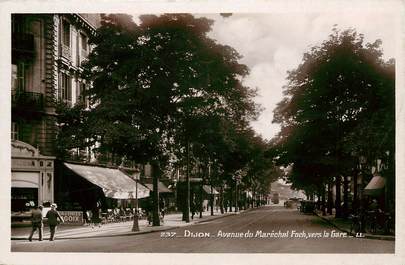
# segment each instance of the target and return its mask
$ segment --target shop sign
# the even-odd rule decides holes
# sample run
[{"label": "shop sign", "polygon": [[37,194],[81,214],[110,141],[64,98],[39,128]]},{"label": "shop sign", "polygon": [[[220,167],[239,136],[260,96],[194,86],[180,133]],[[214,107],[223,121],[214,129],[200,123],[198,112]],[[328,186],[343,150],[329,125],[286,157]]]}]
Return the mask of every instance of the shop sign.
[{"label": "shop sign", "polygon": [[64,220],[64,224],[71,224],[78,225],[82,225],[84,221],[83,218],[83,212],[79,211],[58,211],[63,218]]}]

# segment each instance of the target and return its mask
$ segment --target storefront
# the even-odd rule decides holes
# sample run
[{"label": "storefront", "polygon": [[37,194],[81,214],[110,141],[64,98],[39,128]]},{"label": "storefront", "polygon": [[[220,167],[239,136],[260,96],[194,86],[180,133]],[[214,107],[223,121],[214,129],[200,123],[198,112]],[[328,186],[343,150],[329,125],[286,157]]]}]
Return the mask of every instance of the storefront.
[{"label": "storefront", "polygon": [[11,204],[12,218],[17,219],[23,219],[31,207],[48,202],[53,201],[54,197],[53,193],[54,191],[54,157],[44,156],[40,155],[39,150],[28,144],[20,141],[11,141]]},{"label": "storefront", "polygon": [[215,188],[210,186],[211,185],[203,185],[202,187],[204,192],[203,201],[203,209],[204,211],[209,209],[210,205],[210,200],[213,199],[213,203],[214,207],[218,207],[218,201],[219,193]]},{"label": "storefront", "polygon": [[67,211],[82,211],[93,210],[100,207],[102,211],[114,208],[128,208],[130,204],[132,208],[135,204],[135,198],[141,199],[149,196],[149,189],[134,180],[117,168],[111,168],[86,164],[70,163],[59,161],[57,164],[56,193],[55,192],[56,200],[61,209]]},{"label": "storefront", "polygon": [[[159,208],[163,206],[165,207],[166,212],[175,210],[175,203],[176,205],[174,194],[165,184],[160,181],[158,183],[159,201],[160,199]],[[150,179],[144,179],[142,183],[146,187],[147,187],[150,191],[152,195],[153,190],[153,186],[152,179],[148,178]],[[142,200],[141,204],[143,207],[144,203]]]}]

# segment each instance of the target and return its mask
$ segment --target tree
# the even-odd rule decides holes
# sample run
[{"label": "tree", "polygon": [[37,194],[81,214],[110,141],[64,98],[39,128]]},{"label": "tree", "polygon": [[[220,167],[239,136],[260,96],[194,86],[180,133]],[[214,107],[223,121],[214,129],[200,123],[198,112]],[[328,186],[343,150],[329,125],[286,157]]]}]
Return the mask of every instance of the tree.
[{"label": "tree", "polygon": [[[203,18],[196,18],[188,14],[170,14],[158,16],[140,16],[141,24],[137,26],[129,15],[111,15],[103,16],[102,25],[90,42],[94,46],[84,70],[84,77],[94,84],[87,92],[93,106],[87,111],[83,110],[86,116],[84,125],[88,128],[87,138],[97,140],[99,152],[108,152],[140,163],[150,161],[153,167],[154,190],[157,191],[157,182],[164,166],[173,152],[180,156],[191,141],[201,143],[209,154],[214,148],[207,143],[207,138],[215,134],[207,134],[207,123],[214,130],[215,126],[225,120],[231,121],[237,127],[242,127],[257,115],[257,107],[253,101],[255,91],[241,85],[241,80],[248,72],[247,66],[237,63],[241,56],[231,47],[218,44],[207,36],[212,24],[210,20]],[[154,225],[159,225],[158,212],[158,193],[155,192]]]},{"label": "tree", "polygon": [[[393,76],[388,63],[382,60],[381,41],[365,44],[363,35],[359,34],[354,30],[339,31],[335,27],[328,39],[319,46],[315,46],[308,52],[304,54],[303,61],[296,69],[288,73],[288,82],[284,92],[285,97],[276,107],[274,122],[281,123],[282,129],[277,140],[277,144],[273,146],[279,163],[285,165],[293,164],[293,172],[290,176],[290,180],[298,187],[304,188],[319,187],[333,178],[337,181],[335,186],[340,187],[340,178],[352,173],[357,164],[357,159],[360,153],[370,152],[377,156],[381,155],[381,151],[371,148],[368,141],[372,138],[382,139],[380,133],[387,129],[392,128],[393,120]],[[336,206],[337,215],[341,215],[340,206],[340,193],[337,191]],[[368,135],[367,142],[355,138],[360,135]]]},{"label": "tree", "polygon": [[78,104],[71,108],[63,103],[58,104],[56,109],[57,117],[57,125],[59,129],[58,132],[56,142],[56,154],[59,159],[71,159],[73,158],[87,160],[87,157],[80,157],[80,152],[76,157],[72,157],[72,150],[74,149],[81,150],[86,149],[89,145],[91,139],[86,138],[88,134],[86,127],[82,125],[85,123],[86,117],[83,111],[83,105]]}]

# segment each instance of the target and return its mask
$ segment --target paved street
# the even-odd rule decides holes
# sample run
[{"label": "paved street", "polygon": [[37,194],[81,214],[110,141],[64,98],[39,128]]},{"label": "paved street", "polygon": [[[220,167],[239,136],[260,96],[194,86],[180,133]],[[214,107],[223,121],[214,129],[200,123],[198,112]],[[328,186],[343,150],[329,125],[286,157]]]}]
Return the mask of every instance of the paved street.
[{"label": "paved street", "polygon": [[302,214],[293,209],[285,209],[281,207],[268,206],[238,214],[216,219],[201,223],[165,231],[142,234],[94,238],[72,239],[62,239],[52,242],[45,241],[41,242],[12,241],[11,251],[82,252],[134,252],[187,253],[191,252],[198,253],[394,253],[394,241],[390,241],[349,237],[332,227],[316,216]]}]

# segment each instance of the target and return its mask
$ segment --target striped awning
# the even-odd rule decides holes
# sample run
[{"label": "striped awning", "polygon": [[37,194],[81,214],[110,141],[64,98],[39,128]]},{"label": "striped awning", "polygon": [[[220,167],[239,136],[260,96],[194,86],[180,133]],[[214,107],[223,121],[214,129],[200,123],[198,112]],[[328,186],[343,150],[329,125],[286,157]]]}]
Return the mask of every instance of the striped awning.
[{"label": "striped awning", "polygon": [[203,185],[203,190],[208,194],[218,195],[220,193],[214,188],[212,188],[212,194],[211,191],[211,186],[207,185]]},{"label": "striped awning", "polygon": [[[158,182],[158,189],[159,193],[171,193],[172,191],[168,188],[161,182]],[[145,186],[151,191],[153,191],[153,184],[149,183],[147,184],[142,184]]]},{"label": "striped awning", "polygon": [[64,163],[65,166],[74,172],[78,175],[102,189],[106,197],[117,199],[134,199],[136,196],[136,187],[137,187],[137,194],[138,198],[143,198],[149,196],[149,189],[144,186],[138,182],[138,186],[136,182],[124,173],[117,169],[107,168],[97,166],[81,165],[76,164]]},{"label": "striped awning", "polygon": [[375,175],[370,181],[364,189],[364,194],[366,195],[377,196],[383,193],[385,186],[385,179],[382,177],[378,175]]}]

